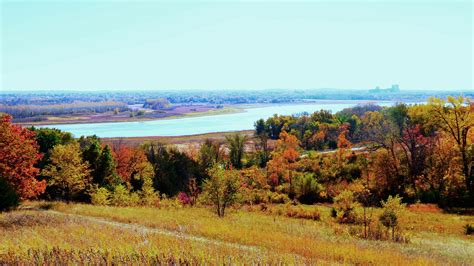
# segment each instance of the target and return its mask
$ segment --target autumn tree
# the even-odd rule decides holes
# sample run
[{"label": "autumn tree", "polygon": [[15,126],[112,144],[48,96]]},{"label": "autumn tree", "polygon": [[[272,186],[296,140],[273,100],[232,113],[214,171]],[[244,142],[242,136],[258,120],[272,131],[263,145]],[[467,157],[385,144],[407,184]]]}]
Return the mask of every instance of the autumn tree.
[{"label": "autumn tree", "polygon": [[406,175],[408,183],[412,186],[416,197],[418,194],[418,185],[417,183],[421,182],[425,175],[426,164],[425,161],[429,155],[430,147],[432,142],[430,137],[424,136],[421,130],[421,125],[409,125],[404,131],[402,136],[399,140],[400,145],[404,159],[406,167]]},{"label": "autumn tree", "polygon": [[349,129],[350,125],[348,124],[342,124],[340,127],[340,133],[337,139],[337,145],[338,149],[335,153],[337,160],[338,164],[342,164],[343,160],[343,156],[345,155],[346,151],[351,149],[352,148],[352,144],[347,138],[348,132],[349,134]]},{"label": "autumn tree", "polygon": [[445,206],[462,204],[461,195],[462,188],[465,184],[465,180],[462,174],[462,162],[457,149],[452,149],[456,146],[454,139],[441,132],[433,141],[433,150],[430,155],[429,162],[426,169],[427,179],[425,183],[429,192],[433,199],[441,205]]},{"label": "autumn tree", "polygon": [[27,199],[34,198],[45,191],[46,185],[46,180],[38,181],[36,178],[40,170],[34,166],[42,156],[38,152],[39,148],[35,140],[34,132],[20,126],[12,124],[10,115],[0,115],[0,176],[14,189],[21,199]]},{"label": "autumn tree", "polygon": [[143,149],[131,147],[120,144],[113,146],[113,155],[115,159],[116,163],[116,171],[122,182],[126,184],[129,189],[139,190],[143,187],[145,178],[152,178],[154,174],[153,167],[148,161],[148,160]]},{"label": "autumn tree", "polygon": [[285,181],[291,184],[292,180],[293,173],[296,167],[295,163],[300,155],[299,150],[299,142],[297,138],[293,135],[288,134],[286,131],[282,131],[278,140],[276,146],[274,150],[271,154],[272,159],[268,162],[267,166],[269,177],[271,182],[274,186],[279,185],[281,181]]},{"label": "autumn tree", "polygon": [[466,187],[470,193],[471,197],[474,198],[474,175],[472,172],[473,162],[468,153],[468,138],[469,132],[474,126],[474,105],[469,98],[466,98],[462,96],[457,97],[450,97],[446,100],[435,98],[430,98],[429,102],[430,110],[434,123],[438,126],[452,138],[454,139],[462,161],[462,171],[465,178]]},{"label": "autumn tree", "polygon": [[56,145],[53,149],[50,157],[51,163],[46,166],[42,171],[42,175],[50,177],[48,180],[48,185],[56,187],[66,200],[72,200],[85,190],[87,185],[90,183],[90,178],[88,166],[88,163],[84,162],[81,155],[79,144],[75,143],[64,145]]},{"label": "autumn tree", "polygon": [[387,137],[389,137],[392,130],[392,128],[388,120],[384,116],[381,112],[375,111],[369,111],[364,114],[361,119],[361,126],[358,132],[359,138],[364,141],[368,141],[380,147],[390,148],[390,146],[393,146],[393,143],[387,142]]}]

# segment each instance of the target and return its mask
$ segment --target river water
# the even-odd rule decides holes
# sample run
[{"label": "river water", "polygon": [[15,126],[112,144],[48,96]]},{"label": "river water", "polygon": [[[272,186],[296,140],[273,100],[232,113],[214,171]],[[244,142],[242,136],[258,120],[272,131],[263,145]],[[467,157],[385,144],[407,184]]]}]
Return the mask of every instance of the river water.
[{"label": "river water", "polygon": [[[317,103],[295,104],[269,105],[260,107],[244,109],[243,112],[227,114],[203,116],[197,117],[187,117],[172,119],[128,122],[114,122],[100,123],[80,124],[46,125],[40,127],[50,127],[73,133],[74,137],[79,137],[83,135],[96,135],[103,138],[110,137],[133,137],[156,136],[176,136],[200,134],[207,133],[246,130],[253,129],[254,122],[261,118],[266,119],[274,114],[289,115],[304,112],[311,113],[322,109],[329,110],[333,113],[340,111],[345,108],[355,106],[361,102],[355,101],[338,103],[330,102]],[[390,106],[394,104],[393,102],[376,102],[381,106]]]}]

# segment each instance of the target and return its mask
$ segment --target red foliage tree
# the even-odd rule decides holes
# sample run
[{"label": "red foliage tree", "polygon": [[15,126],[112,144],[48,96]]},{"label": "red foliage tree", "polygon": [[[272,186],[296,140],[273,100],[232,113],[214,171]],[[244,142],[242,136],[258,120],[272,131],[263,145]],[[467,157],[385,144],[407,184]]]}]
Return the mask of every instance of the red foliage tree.
[{"label": "red foliage tree", "polygon": [[147,163],[148,161],[144,152],[142,149],[129,147],[121,144],[113,146],[113,155],[117,161],[116,172],[125,183],[129,183],[136,175],[140,175],[144,167],[144,163]]},{"label": "red foliage tree", "polygon": [[21,199],[25,199],[34,198],[45,191],[46,185],[46,180],[38,181],[35,177],[39,174],[39,169],[34,167],[35,163],[42,158],[38,151],[39,147],[34,138],[34,132],[20,126],[12,124],[10,115],[2,115],[0,118],[0,176],[5,179],[8,184],[17,192]]}]

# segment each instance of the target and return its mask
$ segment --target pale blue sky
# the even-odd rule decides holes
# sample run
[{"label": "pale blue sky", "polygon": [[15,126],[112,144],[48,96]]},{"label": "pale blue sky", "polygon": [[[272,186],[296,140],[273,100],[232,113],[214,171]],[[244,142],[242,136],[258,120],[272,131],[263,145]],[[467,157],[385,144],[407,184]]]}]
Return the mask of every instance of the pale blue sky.
[{"label": "pale blue sky", "polygon": [[78,90],[131,89],[213,89],[318,88],[353,88],[368,89],[376,86],[387,87],[396,82],[403,89],[447,89],[473,90],[473,3],[469,1],[354,1],[263,2],[131,1],[1,1],[1,90],[67,89]]}]

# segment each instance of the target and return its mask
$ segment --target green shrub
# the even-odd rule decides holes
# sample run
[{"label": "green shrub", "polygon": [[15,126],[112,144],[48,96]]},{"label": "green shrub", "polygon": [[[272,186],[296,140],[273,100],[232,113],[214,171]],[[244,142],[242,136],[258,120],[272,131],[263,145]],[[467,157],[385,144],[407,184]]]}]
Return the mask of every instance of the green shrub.
[{"label": "green shrub", "polygon": [[90,194],[91,198],[91,203],[95,205],[110,205],[111,199],[110,201],[111,195],[111,194],[109,190],[103,187],[99,188],[96,188],[94,192]]},{"label": "green shrub", "polygon": [[16,207],[19,205],[19,198],[17,194],[13,188],[1,177],[0,178],[0,212],[2,211],[6,211]]},{"label": "green shrub", "polygon": [[323,189],[322,185],[317,182],[313,174],[305,174],[296,178],[295,178],[293,186],[294,192],[298,201],[304,204],[310,204],[315,203],[318,199],[320,193]]}]

